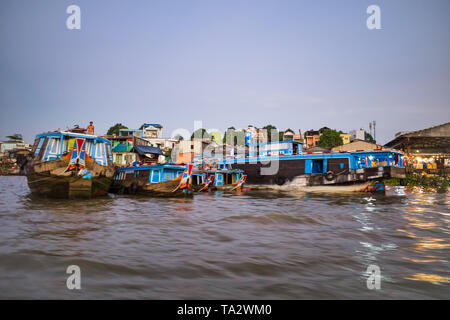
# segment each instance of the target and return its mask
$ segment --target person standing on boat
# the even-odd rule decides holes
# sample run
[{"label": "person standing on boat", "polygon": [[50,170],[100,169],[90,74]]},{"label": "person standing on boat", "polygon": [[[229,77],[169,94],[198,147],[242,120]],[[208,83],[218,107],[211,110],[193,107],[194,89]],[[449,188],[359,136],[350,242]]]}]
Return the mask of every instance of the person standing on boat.
[{"label": "person standing on boat", "polygon": [[87,128],[87,133],[90,134],[94,134],[94,126],[92,121],[90,121],[90,123],[88,127]]}]

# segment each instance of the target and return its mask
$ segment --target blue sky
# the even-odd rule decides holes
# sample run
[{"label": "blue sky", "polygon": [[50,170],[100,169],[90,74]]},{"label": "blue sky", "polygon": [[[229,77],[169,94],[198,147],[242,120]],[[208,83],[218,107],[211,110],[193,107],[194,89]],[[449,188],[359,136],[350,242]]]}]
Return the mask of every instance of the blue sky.
[{"label": "blue sky", "polygon": [[[377,120],[377,140],[382,143],[389,141],[397,131],[418,129],[449,121],[450,81],[450,17],[450,0],[369,1],[361,0],[326,1],[322,0],[242,0],[118,1],[56,0],[52,1],[2,0],[0,4],[0,138],[13,133],[22,133],[29,143],[38,132],[70,127],[75,124],[86,126],[90,120],[94,121],[97,133],[105,133],[111,125],[120,122],[131,128],[139,127],[143,122],[162,123],[166,137],[176,128],[185,128],[192,131],[194,120],[202,120],[205,128],[225,129],[230,126],[241,127],[251,124],[257,126],[272,124],[281,129],[289,128],[306,130],[326,126],[346,131],[368,126],[369,121]],[[366,8],[372,4],[380,5],[382,30],[368,30],[366,26]],[[68,30],[65,23],[68,16],[66,9],[71,3],[81,7],[81,30]]]}]

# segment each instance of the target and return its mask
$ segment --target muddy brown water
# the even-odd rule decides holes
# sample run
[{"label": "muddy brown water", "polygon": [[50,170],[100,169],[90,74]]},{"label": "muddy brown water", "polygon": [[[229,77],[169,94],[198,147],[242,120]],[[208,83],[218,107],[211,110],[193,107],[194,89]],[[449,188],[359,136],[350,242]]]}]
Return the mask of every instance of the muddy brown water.
[{"label": "muddy brown water", "polygon": [[[30,195],[25,177],[0,177],[0,298],[49,299],[108,299],[308,299],[450,298],[450,194],[406,193],[401,191],[389,196],[361,194],[314,194],[295,191],[275,190],[251,191],[242,194],[214,193],[198,194],[191,198],[151,198],[140,196],[113,196],[83,201],[41,199]],[[66,285],[68,265],[78,265],[81,271],[81,290],[69,290]],[[381,273],[381,289],[369,290],[367,286],[367,269],[369,265],[379,266]]]}]

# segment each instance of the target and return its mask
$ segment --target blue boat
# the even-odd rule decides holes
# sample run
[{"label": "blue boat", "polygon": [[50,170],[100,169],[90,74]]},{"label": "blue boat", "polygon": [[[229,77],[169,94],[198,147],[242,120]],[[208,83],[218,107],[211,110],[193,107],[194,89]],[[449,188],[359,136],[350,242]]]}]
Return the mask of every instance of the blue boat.
[{"label": "blue boat", "polygon": [[129,167],[122,167],[117,169],[111,189],[112,192],[130,194],[140,193],[155,194],[189,194],[196,191],[238,189],[242,187],[244,182],[241,181],[244,175],[242,170],[234,170],[229,167],[224,165],[219,168],[195,168],[191,165],[187,166],[168,163],[147,166]]},{"label": "blue boat", "polygon": [[87,198],[106,195],[111,184],[114,173],[111,154],[111,146],[109,141],[99,136],[81,133],[75,129],[71,131],[57,131],[44,133],[37,135],[32,150],[32,158],[28,160],[25,169],[29,187],[32,193],[49,197],[66,198]]},{"label": "blue boat", "polygon": [[346,152],[336,152],[332,151],[320,152],[303,152],[303,143],[289,140],[270,143],[263,143],[255,145],[250,145],[250,152],[246,155],[239,155],[222,158],[202,158],[197,164],[213,162],[218,165],[231,165],[236,169],[243,170],[247,176],[247,182],[251,185],[283,185],[295,181],[296,185],[302,186],[329,185],[355,183],[387,178],[405,178],[405,169],[403,161],[403,153],[393,150],[381,150]]}]

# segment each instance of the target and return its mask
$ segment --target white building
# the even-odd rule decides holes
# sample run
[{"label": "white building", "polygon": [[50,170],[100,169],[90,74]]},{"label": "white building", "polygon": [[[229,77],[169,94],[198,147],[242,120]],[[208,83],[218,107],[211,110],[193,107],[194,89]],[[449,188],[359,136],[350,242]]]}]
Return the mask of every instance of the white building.
[{"label": "white building", "polygon": [[2,156],[6,153],[4,152],[10,151],[14,149],[31,149],[31,146],[23,141],[1,141],[0,144],[0,156]]},{"label": "white building", "polygon": [[351,135],[351,141],[355,140],[365,140],[365,136],[366,132],[365,130],[361,128],[362,129],[357,130],[353,130],[348,133]]},{"label": "white building", "polygon": [[162,138],[163,135],[162,132],[163,127],[159,124],[147,124],[147,123],[143,125],[143,138]]}]

